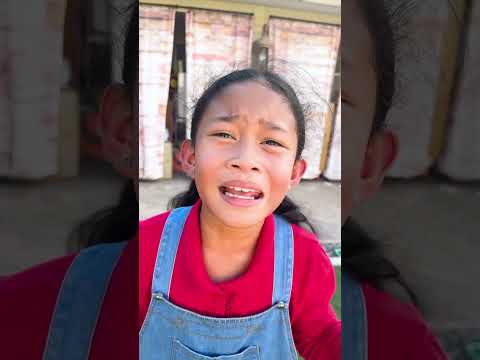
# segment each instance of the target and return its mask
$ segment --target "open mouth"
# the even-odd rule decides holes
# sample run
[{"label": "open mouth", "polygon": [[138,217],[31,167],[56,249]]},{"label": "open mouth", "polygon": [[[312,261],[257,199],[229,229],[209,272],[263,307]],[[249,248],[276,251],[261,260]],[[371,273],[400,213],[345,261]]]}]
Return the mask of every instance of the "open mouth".
[{"label": "open mouth", "polygon": [[246,187],[230,186],[220,186],[220,191],[226,196],[232,198],[244,200],[257,200],[263,198],[263,194],[262,192],[255,189],[245,188]]}]

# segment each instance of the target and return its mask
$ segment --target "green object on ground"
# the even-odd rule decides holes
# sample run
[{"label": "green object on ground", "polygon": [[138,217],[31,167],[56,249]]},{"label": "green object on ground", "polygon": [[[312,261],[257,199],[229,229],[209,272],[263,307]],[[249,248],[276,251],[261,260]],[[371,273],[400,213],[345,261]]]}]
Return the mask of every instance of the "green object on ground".
[{"label": "green object on ground", "polygon": [[469,359],[474,360],[480,360],[480,341],[476,341],[468,344],[465,349],[469,357]]},{"label": "green object on ground", "polygon": [[336,290],[332,299],[332,305],[339,319],[341,319],[341,266],[335,267],[336,286]]}]

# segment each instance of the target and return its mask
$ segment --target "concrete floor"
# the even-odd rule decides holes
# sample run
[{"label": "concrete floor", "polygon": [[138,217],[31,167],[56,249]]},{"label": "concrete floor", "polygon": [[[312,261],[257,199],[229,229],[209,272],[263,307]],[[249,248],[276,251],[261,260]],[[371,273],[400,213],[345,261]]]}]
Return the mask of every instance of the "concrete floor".
[{"label": "concrete floor", "polygon": [[[341,197],[340,186],[336,184],[314,180],[304,180],[296,187],[292,189],[289,195],[294,200],[301,206],[307,216],[311,221],[318,231],[320,240],[324,243],[339,243],[341,236],[340,226],[341,204]],[[139,188],[139,196],[140,200],[139,211],[140,219],[145,219],[166,210],[168,201],[171,197],[187,188],[189,183],[189,179],[182,176],[177,176],[172,179],[152,182],[141,182]]]},{"label": "concrete floor", "polygon": [[0,180],[0,276],[10,274],[63,255],[71,251],[74,244],[69,243],[69,237],[74,226],[94,212],[115,203],[123,183],[122,179],[115,175],[111,168],[103,164],[91,162],[83,165],[80,176],[70,179],[50,179],[42,181],[27,182]]},{"label": "concrete floor", "polygon": [[[392,182],[387,184],[382,192],[376,197],[357,210],[354,216],[379,242],[385,253],[397,266],[420,300],[420,308],[432,328],[448,343],[480,339],[480,267],[479,263],[480,253],[479,223],[480,215],[480,185],[453,185],[437,180],[428,179],[424,181],[408,182]],[[452,354],[452,358],[462,358],[460,353],[458,356]]]}]

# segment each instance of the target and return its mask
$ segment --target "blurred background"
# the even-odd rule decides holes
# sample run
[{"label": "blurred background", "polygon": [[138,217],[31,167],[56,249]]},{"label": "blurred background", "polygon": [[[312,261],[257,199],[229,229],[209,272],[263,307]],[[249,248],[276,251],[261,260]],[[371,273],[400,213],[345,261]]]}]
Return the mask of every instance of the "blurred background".
[{"label": "blurred background", "polygon": [[[478,117],[480,108],[478,85],[479,74],[478,65],[479,56],[478,37],[480,33],[480,5],[479,1],[459,0],[444,1],[427,0],[414,2],[414,7],[403,33],[404,38],[399,42],[398,97],[388,117],[389,126],[399,136],[400,154],[383,189],[377,197],[359,207],[353,216],[377,241],[387,258],[391,259],[419,299],[420,311],[439,338],[452,359],[480,359],[480,315],[477,308],[480,302],[478,257],[480,253],[478,234],[480,207],[480,124]],[[408,301],[404,293],[393,286],[390,291],[400,299]]]},{"label": "blurred background", "polygon": [[99,145],[99,128],[96,114],[103,89],[112,82],[120,80],[122,59],[121,52],[125,22],[129,18],[123,9],[132,1],[95,0],[44,0],[28,2],[27,10],[24,2],[9,0],[0,2],[0,227],[2,240],[0,244],[0,275],[10,274],[45,261],[78,250],[80,241],[72,234],[75,227],[91,214],[116,202],[123,182],[103,160]]}]

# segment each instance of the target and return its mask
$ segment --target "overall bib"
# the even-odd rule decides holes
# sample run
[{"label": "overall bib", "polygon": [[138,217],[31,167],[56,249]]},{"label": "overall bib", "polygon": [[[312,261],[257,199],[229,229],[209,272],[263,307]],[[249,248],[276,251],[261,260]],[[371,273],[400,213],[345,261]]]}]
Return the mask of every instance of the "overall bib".
[{"label": "overall bib", "polygon": [[50,324],[50,327],[43,356],[43,360],[88,360],[90,348],[102,302],[108,286],[111,274],[121,254],[126,243],[112,243],[99,245],[82,250],[75,258],[65,276],[57,300]]},{"label": "overall bib", "polygon": [[362,289],[359,283],[353,279],[346,273],[342,271],[342,292],[341,296],[342,308],[342,360],[368,360],[367,351],[367,323],[365,301]]},{"label": "overall bib", "polygon": [[167,220],[163,230],[152,280],[152,293],[149,308],[140,332],[139,344],[141,360],[206,360],[210,359],[229,360],[297,360],[289,316],[289,305],[293,276],[293,234],[291,225],[279,216],[275,216],[275,233],[274,284],[272,298],[272,305],[268,310],[251,316],[232,318],[220,318],[204,316],[179,307],[169,301],[170,288],[177,250],[185,222],[191,207],[173,209]]}]

